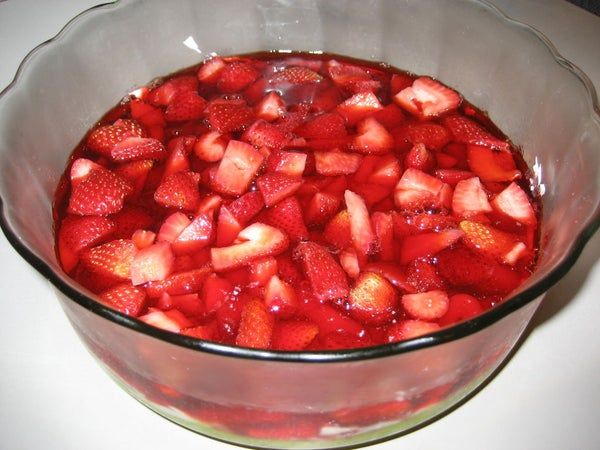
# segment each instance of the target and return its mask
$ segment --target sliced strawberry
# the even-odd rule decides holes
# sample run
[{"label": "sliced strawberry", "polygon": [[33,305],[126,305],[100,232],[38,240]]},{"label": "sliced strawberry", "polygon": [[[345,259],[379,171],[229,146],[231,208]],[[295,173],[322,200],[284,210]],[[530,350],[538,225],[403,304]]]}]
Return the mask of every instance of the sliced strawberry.
[{"label": "sliced strawberry", "polygon": [[164,106],[169,104],[177,94],[187,92],[195,92],[198,87],[198,80],[193,76],[185,75],[183,76],[175,77],[162,84],[152,91],[149,98],[152,103]]},{"label": "sliced strawberry", "polygon": [[192,337],[197,339],[210,341],[211,340],[215,340],[216,330],[216,322],[212,322],[207,325],[200,325],[180,330],[180,333],[186,336]]},{"label": "sliced strawberry", "polygon": [[238,236],[239,242],[227,247],[211,248],[211,257],[213,268],[217,271],[227,270],[240,267],[257,258],[268,256],[274,256],[285,251],[289,243],[287,236],[278,229],[261,223],[254,223],[241,231]]},{"label": "sliced strawberry", "polygon": [[323,247],[313,242],[303,242],[298,245],[294,251],[297,258],[301,259],[304,272],[310,282],[314,296],[320,300],[333,300],[345,297],[349,294],[349,290],[345,273],[329,252]]},{"label": "sliced strawberry", "polygon": [[201,299],[203,300],[205,312],[209,314],[215,313],[228,299],[234,295],[235,286],[230,281],[215,274],[210,274],[206,279],[202,285],[201,294]]},{"label": "sliced strawberry", "polygon": [[205,99],[193,91],[184,91],[176,94],[172,97],[167,106],[164,116],[167,121],[171,122],[193,120],[201,118],[207,103]]},{"label": "sliced strawberry", "polygon": [[191,221],[186,214],[179,212],[175,212],[165,219],[160,228],[157,238],[157,242],[166,242],[173,243],[182,232],[190,225]]},{"label": "sliced strawberry", "polygon": [[396,187],[397,190],[411,190],[424,191],[436,196],[439,194],[444,184],[438,179],[419,170],[411,168],[407,168],[404,172]]},{"label": "sliced strawberry", "polygon": [[194,136],[183,136],[170,140],[168,146],[168,150],[170,153],[165,163],[163,175],[163,178],[177,172],[190,172],[190,163],[188,159],[188,156],[195,141]]},{"label": "sliced strawberry", "polygon": [[248,107],[244,101],[236,100],[221,100],[211,102],[208,106],[206,110],[208,114],[208,120],[212,128],[221,133],[226,133],[243,130],[247,126],[254,121],[254,114],[251,108]]},{"label": "sliced strawberry", "polygon": [[459,225],[464,234],[463,240],[465,244],[475,251],[499,260],[499,261],[513,266],[520,258],[526,255],[527,251],[526,245],[518,240],[515,236],[484,224],[466,220],[462,220]]},{"label": "sliced strawberry", "polygon": [[323,237],[326,242],[332,245],[339,250],[346,248],[352,245],[352,240],[350,222],[348,211],[344,209],[336,214],[326,225],[323,232]]},{"label": "sliced strawberry", "polygon": [[141,160],[139,161],[134,161],[119,165],[114,171],[115,174],[128,181],[133,188],[132,197],[138,196],[143,190],[146,184],[146,181],[155,161],[150,160]]},{"label": "sliced strawberry", "polygon": [[132,286],[129,284],[121,284],[99,294],[101,302],[127,315],[135,317],[139,315],[144,308],[146,300],[146,294],[143,289]]},{"label": "sliced strawberry", "polygon": [[295,133],[307,139],[330,139],[345,138],[347,135],[344,118],[336,113],[325,113],[317,116],[296,129]]},{"label": "sliced strawberry", "polygon": [[151,229],[156,221],[141,207],[125,207],[119,212],[110,216],[110,218],[117,225],[113,236],[114,239],[129,239],[137,229]]},{"label": "sliced strawberry", "polygon": [[394,203],[397,208],[403,211],[421,211],[439,207],[440,203],[438,196],[434,196],[431,192],[422,190],[410,189],[408,190],[398,190],[394,191]]},{"label": "sliced strawberry", "polygon": [[122,280],[126,280],[130,279],[130,267],[137,252],[137,249],[131,240],[120,239],[111,241],[107,243],[85,250],[80,255],[81,263],[89,270],[100,275]]},{"label": "sliced strawberry", "polygon": [[174,295],[172,296],[164,292],[163,294],[155,306],[163,310],[168,310],[175,309],[183,313],[186,317],[198,317],[204,314],[204,310],[203,305],[197,293],[181,295]]},{"label": "sliced strawberry", "polygon": [[249,265],[248,274],[249,279],[252,286],[263,286],[268,283],[272,276],[277,275],[278,269],[278,265],[277,260],[273,257],[264,257],[266,258],[261,258],[254,261]]},{"label": "sliced strawberry", "polygon": [[353,247],[348,247],[340,252],[339,256],[340,264],[349,277],[354,279],[358,277],[360,273],[360,265],[359,258],[356,251]]},{"label": "sliced strawberry", "polygon": [[469,179],[459,181],[456,185],[452,199],[452,209],[453,213],[460,217],[469,217],[478,214],[491,212],[492,208],[488,201],[487,195],[478,177],[474,177]]},{"label": "sliced strawberry", "polygon": [[394,95],[406,88],[412,86],[413,82],[414,82],[415,78],[411,76],[406,73],[398,73],[392,75],[390,82],[391,94]]},{"label": "sliced strawberry", "polygon": [[463,246],[446,250],[438,254],[436,258],[438,271],[440,275],[454,285],[461,287],[465,287],[477,285],[485,282],[491,277],[491,264],[481,256],[472,252]]},{"label": "sliced strawberry", "polygon": [[376,273],[384,277],[395,287],[403,292],[414,293],[415,289],[413,285],[409,283],[406,275],[401,267],[397,264],[384,262],[377,262],[373,263],[369,263],[364,267],[364,271]]},{"label": "sliced strawberry", "polygon": [[266,206],[270,207],[278,203],[284,199],[294,194],[299,188],[303,180],[280,173],[271,173],[263,175],[258,178],[256,183],[263,197]]},{"label": "sliced strawberry", "polygon": [[388,130],[391,130],[398,127],[404,123],[405,117],[402,111],[399,107],[394,104],[389,104],[382,109],[374,113],[372,117],[375,119]]},{"label": "sliced strawberry", "polygon": [[376,184],[387,187],[392,187],[396,185],[400,178],[402,173],[402,168],[399,160],[392,154],[377,157],[373,169],[365,181],[372,184]]},{"label": "sliced strawberry", "polygon": [[449,131],[443,126],[433,122],[409,122],[404,125],[394,130],[393,134],[395,138],[397,147],[402,150],[409,150],[413,145],[420,144],[424,144],[427,149],[436,151],[440,150],[448,144],[452,137]]},{"label": "sliced strawberry", "polygon": [[387,338],[388,342],[396,342],[411,339],[432,333],[437,331],[441,328],[438,324],[419,320],[404,320],[388,327],[387,334]]},{"label": "sliced strawberry", "polygon": [[307,204],[304,216],[307,224],[310,225],[320,225],[325,223],[333,217],[333,216],[338,210],[341,203],[341,199],[339,196],[331,194],[327,192],[316,192]]},{"label": "sliced strawberry", "polygon": [[242,137],[243,140],[248,142],[257,147],[261,147],[265,146],[271,149],[279,150],[286,146],[290,139],[288,135],[277,126],[263,120],[259,119],[250,126],[244,133]]},{"label": "sliced strawberry", "polygon": [[417,143],[419,144],[415,144],[407,154],[404,161],[404,166],[407,168],[412,168],[420,170],[424,172],[431,172],[435,168],[436,164],[436,160],[432,153],[428,151],[425,145],[421,143]]},{"label": "sliced strawberry", "polygon": [[461,98],[457,92],[428,77],[420,77],[415,80],[411,87],[406,87],[394,96],[394,101],[407,111],[418,117],[427,118],[438,116],[441,114],[454,110],[461,104]]},{"label": "sliced strawberry", "polygon": [[237,346],[263,349],[269,348],[273,331],[274,323],[274,318],[268,311],[262,301],[254,299],[247,302],[242,309],[241,317],[235,343]]},{"label": "sliced strawberry", "polygon": [[460,115],[454,115],[445,118],[443,121],[444,125],[452,134],[455,141],[466,144],[476,145],[498,150],[509,151],[510,147],[509,143],[494,136],[477,123],[472,120]]},{"label": "sliced strawberry", "polygon": [[264,160],[264,156],[250,145],[240,141],[231,140],[228,144],[223,157],[216,172],[213,182],[215,187],[220,191],[228,194],[239,195],[244,193],[248,188],[262,164]]},{"label": "sliced strawberry", "polygon": [[382,324],[392,319],[397,312],[398,302],[398,298],[395,289],[384,277],[372,272],[366,272],[361,274],[355,282],[351,290],[348,298],[350,313],[355,319],[367,324]]},{"label": "sliced strawberry", "polygon": [[227,206],[222,206],[219,211],[217,222],[215,246],[220,247],[228,246],[233,243],[237,237],[239,233],[244,227],[232,213]]},{"label": "sliced strawberry", "polygon": [[402,296],[401,301],[404,310],[412,317],[416,319],[428,321],[439,319],[448,311],[449,305],[449,298],[445,291],[437,290],[433,290],[433,291],[411,294],[406,294]]},{"label": "sliced strawberry", "polygon": [[217,82],[217,86],[220,91],[227,94],[239,92],[259,78],[260,74],[251,64],[241,61],[233,61],[235,62],[227,63],[223,69],[221,69],[219,78]]},{"label": "sliced strawberry", "polygon": [[523,189],[519,187],[516,183],[513,182],[492,200],[492,205],[496,210],[517,221],[526,225],[535,226],[537,221],[534,210],[527,195]]},{"label": "sliced strawberry", "polygon": [[459,181],[468,179],[474,177],[475,175],[474,173],[466,170],[446,169],[436,169],[434,172],[435,177],[448,184],[451,186],[455,186]]},{"label": "sliced strawberry", "polygon": [[440,169],[452,169],[457,165],[459,161],[454,156],[441,152],[435,153],[435,158],[437,165]]},{"label": "sliced strawberry", "polygon": [[456,229],[449,229],[444,231],[407,236],[402,242],[400,250],[400,264],[407,264],[416,259],[431,256],[452,245],[463,236],[463,232]]},{"label": "sliced strawberry", "polygon": [[371,92],[362,92],[354,95],[345,101],[336,108],[337,112],[344,117],[349,125],[353,125],[366,117],[379,110],[383,109],[383,107],[376,96]]},{"label": "sliced strawberry", "polygon": [[198,69],[197,77],[200,82],[204,84],[211,85],[215,85],[219,78],[222,70],[226,64],[221,57],[213,57],[203,62],[202,66]]},{"label": "sliced strawberry", "polygon": [[79,215],[106,215],[115,213],[122,210],[125,198],[132,193],[132,188],[130,184],[122,178],[109,170],[103,169],[97,169],[91,171],[88,176],[79,182],[73,189],[70,197],[67,212]]},{"label": "sliced strawberry", "polygon": [[112,147],[111,154],[112,161],[123,162],[130,161],[151,159],[158,160],[164,158],[166,155],[166,151],[161,142],[153,138],[131,137],[127,137]]},{"label": "sliced strawberry", "polygon": [[437,322],[442,326],[450,325],[461,321],[470,319],[477,316],[483,312],[483,307],[479,301],[473,296],[466,294],[455,294],[449,298],[449,307],[447,313]]},{"label": "sliced strawberry", "polygon": [[298,306],[298,300],[294,288],[288,283],[280,279],[277,275],[273,275],[265,286],[264,297],[265,304],[271,313],[280,318],[291,318],[295,313]]},{"label": "sliced strawberry", "polygon": [[323,335],[317,336],[318,342],[318,350],[330,350],[353,349],[376,345],[367,333],[358,336],[353,333],[349,333],[345,331],[326,333],[319,333]]},{"label": "sliced strawberry", "polygon": [[154,243],[156,239],[156,233],[147,230],[137,229],[133,234],[131,238],[135,245],[138,250],[140,250],[148,247]]},{"label": "sliced strawberry", "polygon": [[255,107],[256,116],[258,119],[262,119],[268,122],[272,122],[284,116],[286,112],[286,105],[280,94],[274,90],[265,95],[262,99]]},{"label": "sliced strawberry", "polygon": [[290,256],[284,254],[276,258],[277,264],[277,269],[279,277],[283,280],[294,285],[298,285],[302,281],[303,277],[296,265],[292,260]]},{"label": "sliced strawberry", "polygon": [[362,156],[357,154],[338,151],[329,151],[325,152],[314,152],[316,170],[319,174],[327,176],[347,175],[356,172],[361,164],[362,160]]},{"label": "sliced strawberry", "polygon": [[376,237],[370,219],[367,207],[363,199],[352,191],[346,190],[344,196],[345,201],[349,217],[352,241],[354,247],[360,255],[368,255],[375,251],[376,241]]},{"label": "sliced strawberry", "polygon": [[496,182],[513,181],[521,177],[521,172],[513,167],[509,168],[503,166],[502,155],[486,147],[475,145],[469,145],[467,149],[468,153],[468,163],[471,170],[482,180],[486,182]]},{"label": "sliced strawberry", "polygon": [[263,195],[257,191],[250,191],[240,197],[229,204],[227,208],[236,220],[243,226],[247,224],[254,217],[261,211],[264,206]]},{"label": "sliced strawberry", "polygon": [[275,327],[273,335],[273,342],[272,347],[275,350],[290,351],[300,351],[308,347],[318,334],[319,330],[317,325],[308,321],[298,320],[290,320],[292,321],[279,322]]},{"label": "sliced strawberry", "polygon": [[170,316],[164,312],[159,310],[154,310],[144,315],[139,317],[139,321],[140,320],[148,324],[161,329],[175,333],[179,333],[182,327],[180,322]]},{"label": "sliced strawberry", "polygon": [[394,259],[395,255],[394,232],[392,215],[388,213],[378,212],[374,212],[371,217],[371,219],[377,240],[378,244],[377,246],[379,253],[379,258],[383,261],[390,261]]},{"label": "sliced strawberry", "polygon": [[100,127],[95,129],[88,137],[86,141],[86,145],[90,150],[103,156],[110,157],[112,149],[116,144],[129,137],[143,137],[144,133],[140,125],[136,122],[132,120],[120,119],[113,124]]},{"label": "sliced strawberry", "polygon": [[394,146],[394,138],[377,120],[372,117],[368,117],[358,123],[357,126],[358,135],[354,137],[350,145],[352,149],[361,153],[374,154],[380,154],[389,152]]},{"label": "sliced strawberry", "polygon": [[166,177],[157,188],[154,194],[154,200],[163,207],[170,208],[174,208],[191,211],[196,209],[200,201],[200,194],[198,188],[198,180],[193,172],[177,172]]},{"label": "sliced strawberry", "polygon": [[221,160],[224,154],[226,148],[226,144],[225,140],[219,132],[215,131],[211,131],[198,137],[194,145],[194,154],[201,160],[209,162],[216,162]]},{"label": "sliced strawberry", "polygon": [[164,127],[165,123],[165,119],[163,113],[160,108],[155,107],[136,98],[129,103],[132,118],[146,128],[159,127]]},{"label": "sliced strawberry", "polygon": [[422,213],[407,217],[409,222],[419,230],[434,231],[440,231],[450,229],[456,229],[458,226],[458,220],[452,216],[441,214]]},{"label": "sliced strawberry", "polygon": [[99,243],[111,236],[117,227],[114,222],[108,218],[96,216],[66,216],[61,223],[58,236],[59,247],[65,247],[72,252],[77,254],[81,251]]},{"label": "sliced strawberry", "polygon": [[173,267],[174,257],[169,243],[165,242],[159,242],[137,252],[131,263],[130,269],[130,273],[132,284],[136,286],[152,281],[164,280],[170,274]]},{"label": "sliced strawberry", "polygon": [[181,295],[198,292],[202,286],[202,284],[210,272],[208,268],[205,267],[201,268],[172,274],[163,280],[151,282],[148,283],[144,286],[149,297],[154,298],[158,298],[165,292],[171,295]]},{"label": "sliced strawberry", "polygon": [[212,219],[209,214],[203,213],[205,214],[198,214],[190,224],[180,233],[172,244],[173,251],[178,255],[194,253],[211,244],[215,237],[215,227]]},{"label": "sliced strawberry", "polygon": [[223,198],[220,195],[212,194],[201,199],[200,203],[197,210],[197,214],[208,213],[212,217],[214,217],[216,212],[221,206],[223,202]]},{"label": "sliced strawberry", "polygon": [[73,161],[69,174],[71,182],[73,188],[81,181],[87,177],[93,170],[98,169],[104,169],[103,166],[85,158],[79,158]]},{"label": "sliced strawberry", "polygon": [[295,197],[288,197],[267,210],[264,217],[266,223],[285,232],[292,241],[308,240],[308,232],[302,216],[302,209],[298,201]]},{"label": "sliced strawberry", "polygon": [[273,83],[278,83],[285,82],[293,84],[299,84],[318,83],[324,78],[316,72],[305,66],[289,66],[273,75],[270,80]]},{"label": "sliced strawberry", "polygon": [[411,284],[416,292],[422,292],[439,289],[443,289],[445,286],[445,282],[439,276],[436,271],[436,269],[432,264],[425,260],[421,259],[416,259],[407,266],[406,273],[408,283]]},{"label": "sliced strawberry", "polygon": [[301,177],[304,172],[306,166],[307,154],[299,152],[279,151],[272,151],[268,158],[266,165],[266,171],[280,173],[293,177]]}]

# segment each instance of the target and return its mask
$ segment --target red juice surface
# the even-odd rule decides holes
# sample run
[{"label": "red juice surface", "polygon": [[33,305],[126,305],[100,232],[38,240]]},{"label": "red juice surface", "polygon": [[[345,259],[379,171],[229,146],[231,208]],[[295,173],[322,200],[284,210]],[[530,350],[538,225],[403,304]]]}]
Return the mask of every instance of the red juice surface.
[{"label": "red juice surface", "polygon": [[539,204],[533,196],[527,168],[520,154],[484,114],[451,89],[430,78],[413,75],[385,65],[330,55],[262,53],[237,57],[218,57],[137,89],[102,118],[73,153],[57,191],[55,206],[57,253],[65,271],[110,307],[166,330],[237,346],[292,351],[364,347],[412,338],[481,314],[501,301],[530,275],[536,258]]}]

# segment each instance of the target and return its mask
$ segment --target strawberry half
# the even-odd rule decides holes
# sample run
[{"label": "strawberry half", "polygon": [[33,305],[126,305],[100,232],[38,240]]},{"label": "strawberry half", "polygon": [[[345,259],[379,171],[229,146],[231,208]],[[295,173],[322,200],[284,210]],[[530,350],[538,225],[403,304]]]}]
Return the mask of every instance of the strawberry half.
[{"label": "strawberry half", "polygon": [[499,261],[513,266],[520,258],[526,255],[527,251],[526,245],[518,240],[515,236],[487,225],[473,221],[463,220],[459,225],[461,229],[464,233],[463,240],[465,244],[475,251],[499,260]]},{"label": "strawberry half", "polygon": [[219,78],[217,82],[217,86],[220,91],[227,94],[239,92],[259,78],[260,74],[251,64],[243,61],[235,61],[225,65],[224,69],[221,69]]},{"label": "strawberry half", "polygon": [[360,153],[373,154],[380,154],[389,152],[394,146],[394,138],[377,120],[372,117],[368,117],[357,124],[357,129],[358,135],[354,137],[350,145],[350,148]]},{"label": "strawberry half", "polygon": [[287,236],[278,229],[268,225],[257,222],[244,229],[239,233],[237,241],[240,242],[227,247],[211,248],[211,257],[213,268],[217,271],[228,270],[240,267],[257,258],[268,256],[274,256],[285,251],[289,243]]},{"label": "strawberry half", "polygon": [[338,210],[341,203],[341,200],[339,196],[325,192],[317,192],[312,197],[306,206],[305,213],[304,215],[307,225],[319,225],[324,223],[331,219]]},{"label": "strawberry half", "polygon": [[467,294],[455,294],[449,298],[449,307],[447,313],[437,322],[442,326],[450,325],[461,321],[470,319],[477,316],[483,312],[483,307],[475,297]]},{"label": "strawberry half", "polygon": [[344,118],[336,113],[324,113],[315,117],[294,130],[296,134],[310,140],[315,139],[334,139],[345,138],[347,134]]},{"label": "strawberry half", "polygon": [[303,174],[306,166],[307,154],[299,152],[279,151],[272,151],[269,156],[266,163],[266,171],[268,172],[281,173],[293,177],[301,177]]},{"label": "strawberry half", "polygon": [[208,120],[212,128],[221,133],[226,133],[243,130],[247,126],[254,121],[254,114],[251,108],[248,107],[244,101],[238,100],[217,100],[211,102],[206,109]]},{"label": "strawberry half", "polygon": [[207,104],[206,100],[194,91],[183,91],[175,94],[170,100],[165,111],[164,117],[168,122],[195,120],[201,118]]},{"label": "strawberry half", "polygon": [[455,187],[452,199],[452,210],[454,214],[460,217],[468,217],[483,213],[488,213],[493,210],[489,203],[487,195],[478,177],[474,177],[469,179],[459,181]]},{"label": "strawberry half", "polygon": [[333,245],[336,249],[341,250],[346,248],[352,245],[352,240],[350,222],[348,211],[344,209],[336,214],[326,225],[323,232],[323,239],[329,244]]},{"label": "strawberry half", "polygon": [[355,248],[360,255],[365,256],[370,254],[375,251],[376,237],[370,219],[368,210],[364,201],[360,196],[349,190],[346,190],[344,196],[349,217],[352,242]]},{"label": "strawberry half", "polygon": [[257,186],[263,197],[265,205],[268,207],[275,205],[284,199],[294,194],[300,187],[303,180],[280,173],[269,173],[259,177],[256,182]]},{"label": "strawberry half", "polygon": [[173,268],[174,256],[171,249],[171,245],[166,242],[159,242],[137,252],[131,263],[130,270],[131,281],[134,286],[146,283],[150,281],[156,281],[165,279],[169,275]]},{"label": "strawberry half", "polygon": [[72,214],[83,215],[106,215],[116,213],[122,209],[126,197],[131,194],[133,189],[129,183],[119,176],[109,170],[103,169],[95,169],[90,172],[89,175],[79,182],[73,189],[70,197],[67,211]]},{"label": "strawberry half", "polygon": [[356,172],[360,166],[362,161],[362,156],[357,154],[338,151],[314,152],[316,170],[318,174],[329,176],[347,175]]},{"label": "strawberry half", "polygon": [[113,124],[100,127],[95,129],[88,137],[86,141],[86,145],[90,150],[103,156],[110,157],[112,149],[116,144],[129,137],[143,137],[144,133],[142,128],[136,121],[124,119],[119,119]]},{"label": "strawberry half", "polygon": [[264,219],[266,223],[285,232],[292,241],[308,240],[308,232],[302,216],[302,209],[297,199],[292,196],[283,200],[265,212]]},{"label": "strawberry half", "polygon": [[68,273],[74,268],[78,261],[78,255],[81,251],[97,244],[105,240],[111,236],[116,228],[115,222],[107,218],[96,216],[66,216],[61,223],[58,233],[58,247],[60,260],[64,270]]},{"label": "strawberry half", "polygon": [[383,109],[383,107],[376,96],[371,92],[362,92],[356,94],[349,98],[341,104],[337,106],[337,112],[346,119],[346,121],[349,125],[353,125],[366,117],[379,110]]},{"label": "strawberry half", "polygon": [[196,209],[200,201],[200,194],[198,188],[198,179],[193,172],[177,172],[166,177],[157,188],[154,194],[154,200],[159,204],[167,208],[174,208],[191,211]]},{"label": "strawberry half", "polygon": [[248,188],[262,164],[264,160],[264,156],[250,145],[240,141],[231,140],[228,144],[222,159],[216,171],[213,182],[215,188],[224,193],[235,195],[243,194]]},{"label": "strawberry half", "polygon": [[420,320],[404,320],[388,327],[387,334],[387,338],[388,342],[397,342],[414,338],[438,331],[441,327],[437,324]]},{"label": "strawberry half", "polygon": [[262,119],[268,122],[272,122],[284,116],[286,111],[286,105],[280,94],[274,90],[265,95],[262,99],[255,107],[256,116],[258,119]]},{"label": "strawberry half", "polygon": [[460,115],[455,115],[444,118],[443,123],[446,128],[450,131],[455,141],[466,144],[477,145],[499,150],[510,151],[510,146],[508,142],[497,138],[488,132],[477,123],[472,120]]},{"label": "strawberry half", "polygon": [[272,347],[274,350],[289,351],[300,351],[306,349],[316,337],[320,331],[316,324],[302,320],[290,320],[292,321],[279,322],[275,327],[273,335],[273,342]]},{"label": "strawberry half", "polygon": [[248,142],[257,147],[261,147],[265,146],[271,149],[279,150],[286,146],[290,139],[288,135],[277,126],[263,120],[257,120],[245,131],[242,137],[243,140]]},{"label": "strawberry half", "polygon": [[422,144],[429,150],[440,150],[448,144],[452,137],[451,133],[443,126],[432,122],[411,122],[394,130],[393,135],[395,138],[397,147],[402,150],[409,150],[413,145]]},{"label": "strawberry half", "polygon": [[139,160],[158,160],[164,158],[166,155],[166,150],[160,141],[152,138],[132,137],[128,137],[113,146],[110,154],[113,161],[120,162]]},{"label": "strawberry half", "polygon": [[330,253],[323,247],[313,242],[303,242],[298,245],[294,251],[294,255],[302,261],[303,270],[311,285],[314,296],[320,300],[333,300],[345,297],[349,294],[349,289],[345,273]]},{"label": "strawberry half", "polygon": [[418,117],[425,118],[435,117],[456,109],[461,104],[461,98],[457,92],[428,77],[422,77],[415,79],[411,87],[406,87],[394,96],[394,101],[407,111]]},{"label": "strawberry half", "polygon": [[491,203],[496,210],[517,221],[526,225],[535,226],[536,222],[537,222],[534,210],[527,195],[523,189],[519,187],[516,183],[513,182],[493,199]]},{"label": "strawberry half", "polygon": [[195,253],[209,245],[213,242],[215,236],[215,232],[213,220],[209,214],[204,213],[202,214],[198,214],[190,224],[180,233],[172,244],[173,251],[178,255]]},{"label": "strawberry half", "polygon": [[219,132],[215,131],[211,131],[201,135],[199,135],[194,145],[194,154],[201,160],[209,162],[216,162],[221,160],[224,154],[226,146],[225,140]]},{"label": "strawberry half", "polygon": [[134,244],[131,240],[119,239],[83,251],[80,256],[81,263],[89,270],[102,276],[106,276],[115,279],[126,280],[130,279],[130,268],[135,256],[138,251]]},{"label": "strawberry half", "polygon": [[401,301],[404,310],[413,318],[421,320],[430,321],[438,319],[445,315],[449,308],[449,300],[448,296],[444,291],[438,290],[433,290],[433,291],[411,294],[406,294],[402,296]]},{"label": "strawberry half", "polygon": [[121,284],[99,294],[101,302],[112,308],[113,308],[124,314],[135,317],[139,315],[144,308],[147,296],[143,289],[132,286],[129,284]]},{"label": "strawberry half", "polygon": [[274,318],[268,311],[263,302],[257,299],[252,299],[245,304],[242,310],[239,326],[235,342],[236,345],[242,347],[265,349],[269,348],[273,331],[274,323]]},{"label": "strawberry half", "polygon": [[372,272],[366,272],[359,276],[351,290],[348,298],[350,313],[355,319],[367,324],[382,324],[392,319],[397,312],[398,298],[395,289],[389,281],[380,275]]},{"label": "strawberry half", "polygon": [[69,177],[71,181],[71,186],[74,188],[77,184],[88,176],[93,170],[98,169],[104,169],[103,166],[85,158],[77,158],[72,164],[69,173]]},{"label": "strawberry half", "polygon": [[296,311],[298,304],[297,296],[293,287],[288,283],[280,279],[277,275],[273,275],[265,286],[264,297],[265,304],[270,312],[280,318],[289,318],[293,316]]}]

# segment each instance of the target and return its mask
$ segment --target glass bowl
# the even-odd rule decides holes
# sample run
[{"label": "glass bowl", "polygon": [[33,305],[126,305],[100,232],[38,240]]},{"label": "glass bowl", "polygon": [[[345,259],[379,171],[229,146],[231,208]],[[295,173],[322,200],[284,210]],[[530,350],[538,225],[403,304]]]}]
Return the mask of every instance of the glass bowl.
[{"label": "glass bowl", "polygon": [[[514,347],[547,290],[567,272],[599,224],[600,114],[594,90],[586,76],[562,58],[545,38],[527,26],[511,20],[486,2],[473,0],[368,0],[316,1],[258,0],[251,3],[241,0],[171,0],[124,1],[92,8],[69,23],[56,38],[34,50],[23,62],[15,79],[0,96],[0,170],[1,226],[11,244],[40,273],[50,280],[73,327],[103,368],[131,395],[166,418],[197,432],[240,445],[273,448],[331,448],[364,444],[409,431],[456,405],[490,377]],[[56,185],[72,148],[103,113],[129,91],[153,78],[196,63],[212,54],[238,54],[268,49],[322,51],[384,62],[420,74],[429,74],[458,89],[467,99],[488,112],[497,125],[521,147],[534,175],[543,205],[540,258],[535,273],[511,298],[479,317],[425,336],[385,346],[330,352],[280,352],[243,349],[198,340],[157,329],[94,302],[92,294],[67,277],[59,268],[54,251],[52,204]],[[27,134],[18,125],[28,122]]]}]

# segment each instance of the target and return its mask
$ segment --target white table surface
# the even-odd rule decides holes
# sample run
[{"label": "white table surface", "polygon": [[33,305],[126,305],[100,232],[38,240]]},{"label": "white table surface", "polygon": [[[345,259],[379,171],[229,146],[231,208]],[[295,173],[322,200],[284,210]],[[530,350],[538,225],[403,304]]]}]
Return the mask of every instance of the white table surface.
[{"label": "white table surface", "polygon": [[[35,449],[85,450],[126,449],[222,449],[234,447],[198,435],[172,424],[146,409],[118,387],[99,367],[78,340],[47,283],[15,252],[2,235],[0,239],[0,285],[2,290],[0,314],[0,450]],[[600,265],[596,261],[600,252],[600,233],[589,242],[578,262],[564,279],[552,288],[534,319],[523,344],[501,373],[471,400],[433,424],[400,438],[370,447],[374,449],[499,449],[600,449],[600,356],[598,327],[600,316]],[[551,39],[563,55],[581,67],[600,90],[600,19],[562,0],[494,0],[509,16],[531,24]],[[10,82],[21,60],[33,47],[51,37],[73,16],[98,2],[94,0],[0,0],[0,90]]]}]

